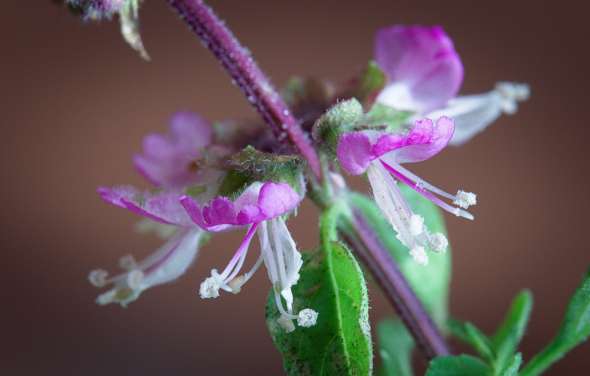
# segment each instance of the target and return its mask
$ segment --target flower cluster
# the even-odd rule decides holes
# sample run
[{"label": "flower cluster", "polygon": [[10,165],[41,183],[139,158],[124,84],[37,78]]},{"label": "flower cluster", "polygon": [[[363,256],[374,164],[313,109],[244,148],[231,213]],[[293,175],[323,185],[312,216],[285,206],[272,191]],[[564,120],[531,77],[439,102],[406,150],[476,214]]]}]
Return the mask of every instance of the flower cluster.
[{"label": "flower cluster", "polygon": [[[113,277],[103,270],[94,270],[88,278],[96,287],[113,286],[97,298],[98,304],[117,303],[125,305],[134,300],[146,289],[175,280],[186,272],[197,256],[200,245],[209,234],[244,228],[245,236],[227,265],[220,271],[214,268],[200,286],[199,293],[203,299],[219,297],[221,290],[237,294],[260,267],[264,265],[271,283],[277,308],[281,315],[279,324],[288,331],[295,329],[294,320],[301,328],[314,325],[319,314],[310,307],[296,307],[292,290],[298,279],[304,261],[285,222],[305,197],[306,184],[305,174],[293,168],[285,173],[274,169],[272,173],[256,165],[250,170],[235,170],[231,162],[238,155],[256,159],[256,153],[265,154],[269,165],[278,165],[285,147],[265,143],[266,154],[251,147],[241,150],[244,145],[261,145],[255,140],[219,137],[209,123],[194,113],[182,112],[172,118],[170,131],[167,135],[153,134],[144,139],[143,152],[133,158],[135,167],[153,187],[149,191],[127,186],[99,188],[98,192],[104,201],[146,218],[152,225],[170,230],[165,245],[139,263],[129,255],[120,260],[124,272]],[[452,195],[424,180],[405,168],[404,164],[424,161],[439,153],[449,144],[461,144],[486,127],[502,113],[515,113],[518,102],[528,98],[528,88],[524,85],[500,82],[492,92],[471,96],[457,97],[463,76],[463,67],[450,39],[439,27],[397,26],[381,30],[377,35],[375,58],[387,81],[374,97],[377,105],[385,106],[395,113],[408,113],[403,125],[394,130],[381,124],[367,124],[364,110],[358,101],[349,101],[342,111],[325,112],[326,127],[313,136],[320,150],[323,143],[334,143],[333,162],[352,175],[367,174],[376,202],[413,258],[420,264],[428,263],[427,251],[444,252],[449,243],[444,234],[431,232],[424,224],[424,218],[414,212],[397,186],[399,182],[407,185],[446,211],[466,219],[475,218],[466,209],[476,204],[476,194],[461,190]],[[124,1],[78,2],[94,12],[98,9],[106,14],[121,11]],[[243,273],[252,240],[257,233],[261,250],[252,267]],[[347,191],[343,180],[334,167],[327,175],[330,185],[337,185],[337,192]],[[303,113],[300,120],[305,122],[309,114]],[[333,103],[342,98],[335,97],[328,101]]]}]

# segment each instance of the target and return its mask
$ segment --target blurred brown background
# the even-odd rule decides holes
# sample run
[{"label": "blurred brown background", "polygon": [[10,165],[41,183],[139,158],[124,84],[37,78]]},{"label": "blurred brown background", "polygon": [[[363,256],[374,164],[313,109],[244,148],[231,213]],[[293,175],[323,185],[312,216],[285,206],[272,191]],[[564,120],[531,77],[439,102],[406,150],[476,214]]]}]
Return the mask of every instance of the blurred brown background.
[{"label": "blurred brown background", "polygon": [[[116,23],[84,24],[48,1],[2,1],[1,34],[2,178],[2,351],[2,374],[127,375],[191,374],[222,375],[281,374],[281,362],[265,329],[263,305],[269,287],[264,273],[259,273],[239,296],[227,295],[214,301],[200,301],[195,290],[211,268],[223,265],[243,234],[235,233],[216,238],[203,251],[198,264],[178,283],[149,291],[127,309],[116,306],[98,307],[93,303],[97,292],[86,280],[88,271],[99,266],[112,269],[119,257],[130,252],[141,257],[158,245],[158,239],[133,234],[134,216],[100,202],[94,190],[99,185],[142,182],[132,169],[130,158],[147,132],[166,131],[168,116],[178,109],[192,109],[212,119],[256,116],[213,59],[163,1],[147,0],[141,12],[144,42],[154,61],[145,63],[121,41]],[[589,212],[587,94],[589,64],[586,15],[577,2],[495,1],[214,1],[210,2],[252,51],[278,86],[293,74],[308,74],[339,80],[347,78],[371,58],[373,33],[378,27],[396,23],[442,24],[453,39],[467,69],[462,93],[488,91],[498,79],[530,82],[533,95],[516,116],[504,118],[464,147],[447,151],[415,168],[424,178],[451,190],[460,187],[478,192],[480,203],[475,209],[476,221],[469,223],[447,216],[454,257],[452,311],[455,316],[470,319],[487,330],[494,329],[517,290],[527,286],[534,291],[536,305],[523,349],[527,360],[555,333],[568,298],[590,264],[586,219]],[[589,345],[578,348],[548,374],[580,375],[590,373]],[[290,223],[302,248],[315,245],[314,210],[310,204]],[[375,320],[392,312],[374,288],[371,315]]]}]

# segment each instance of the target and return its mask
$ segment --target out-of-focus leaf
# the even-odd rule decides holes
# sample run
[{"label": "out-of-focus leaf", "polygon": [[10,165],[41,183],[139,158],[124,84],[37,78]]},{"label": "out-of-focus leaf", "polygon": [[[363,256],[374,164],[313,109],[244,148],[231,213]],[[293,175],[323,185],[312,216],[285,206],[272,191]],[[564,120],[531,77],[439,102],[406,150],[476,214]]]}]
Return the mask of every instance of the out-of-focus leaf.
[{"label": "out-of-focus leaf", "polygon": [[590,271],[588,271],[585,276],[583,281],[574,294],[567,308],[565,316],[557,335],[551,343],[542,351],[533,358],[523,369],[520,374],[523,376],[532,376],[540,374],[561,358],[568,352],[576,346],[587,340],[590,333]]},{"label": "out-of-focus leaf", "polygon": [[518,371],[522,363],[522,357],[521,353],[516,353],[510,360],[505,369],[501,372],[500,376],[516,376],[518,375]]},{"label": "out-of-focus leaf", "polygon": [[491,369],[483,362],[479,359],[465,354],[457,356],[448,356],[438,357],[432,360],[427,371],[426,376],[486,376],[491,375]]},{"label": "out-of-focus leaf", "polygon": [[490,339],[476,327],[472,323],[466,322],[461,322],[457,320],[450,320],[448,324],[448,328],[453,335],[462,341],[473,346],[477,353],[489,362],[493,361],[495,356]]},{"label": "out-of-focus leaf", "polygon": [[496,369],[504,369],[513,359],[515,353],[525,331],[527,326],[530,314],[532,310],[533,300],[532,295],[529,290],[524,290],[515,297],[507,314],[503,322],[495,334],[491,339],[492,345],[495,353],[496,359],[494,363]]},{"label": "out-of-focus leaf", "polygon": [[377,329],[379,345],[379,351],[382,361],[382,368],[380,374],[382,376],[413,376],[411,361],[412,351],[414,347],[414,343],[413,339],[401,321],[393,319],[386,319],[378,324]]}]

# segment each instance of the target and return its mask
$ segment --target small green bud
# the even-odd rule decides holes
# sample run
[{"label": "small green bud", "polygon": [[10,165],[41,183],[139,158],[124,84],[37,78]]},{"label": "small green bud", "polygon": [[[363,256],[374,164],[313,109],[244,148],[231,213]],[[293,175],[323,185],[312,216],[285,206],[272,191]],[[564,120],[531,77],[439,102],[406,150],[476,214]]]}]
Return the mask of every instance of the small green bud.
[{"label": "small green bud", "polygon": [[355,97],[347,100],[340,102],[333,106],[317,120],[313,127],[312,134],[314,140],[327,152],[334,154],[339,137],[343,133],[352,130],[363,117],[363,108],[360,102]]}]

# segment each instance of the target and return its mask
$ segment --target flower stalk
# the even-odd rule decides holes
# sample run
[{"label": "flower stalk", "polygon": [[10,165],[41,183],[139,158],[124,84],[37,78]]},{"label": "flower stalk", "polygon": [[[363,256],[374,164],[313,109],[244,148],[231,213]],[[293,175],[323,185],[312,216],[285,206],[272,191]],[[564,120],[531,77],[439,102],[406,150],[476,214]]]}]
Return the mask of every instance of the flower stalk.
[{"label": "flower stalk", "polygon": [[[219,61],[266,123],[272,128],[277,139],[282,142],[290,141],[307,161],[317,178],[322,176],[318,156],[300,125],[283,100],[273,87],[268,79],[255,62],[248,50],[243,47],[227,27],[202,0],[167,0]],[[396,310],[407,326],[427,359],[431,359],[436,356],[449,354],[448,348],[435,325],[424,309],[392,258],[377,238],[373,231],[360,213],[355,213],[350,223],[351,231],[346,231],[342,234],[350,245],[364,261]]]},{"label": "flower stalk", "polygon": [[239,42],[225,24],[202,0],[166,0],[179,13],[181,17],[197,35],[208,49],[213,53],[255,109],[259,112],[263,119],[272,129],[277,139],[281,142],[291,142],[306,160],[318,179],[321,175],[319,159],[308,138],[283,100],[253,59],[250,52]]}]

